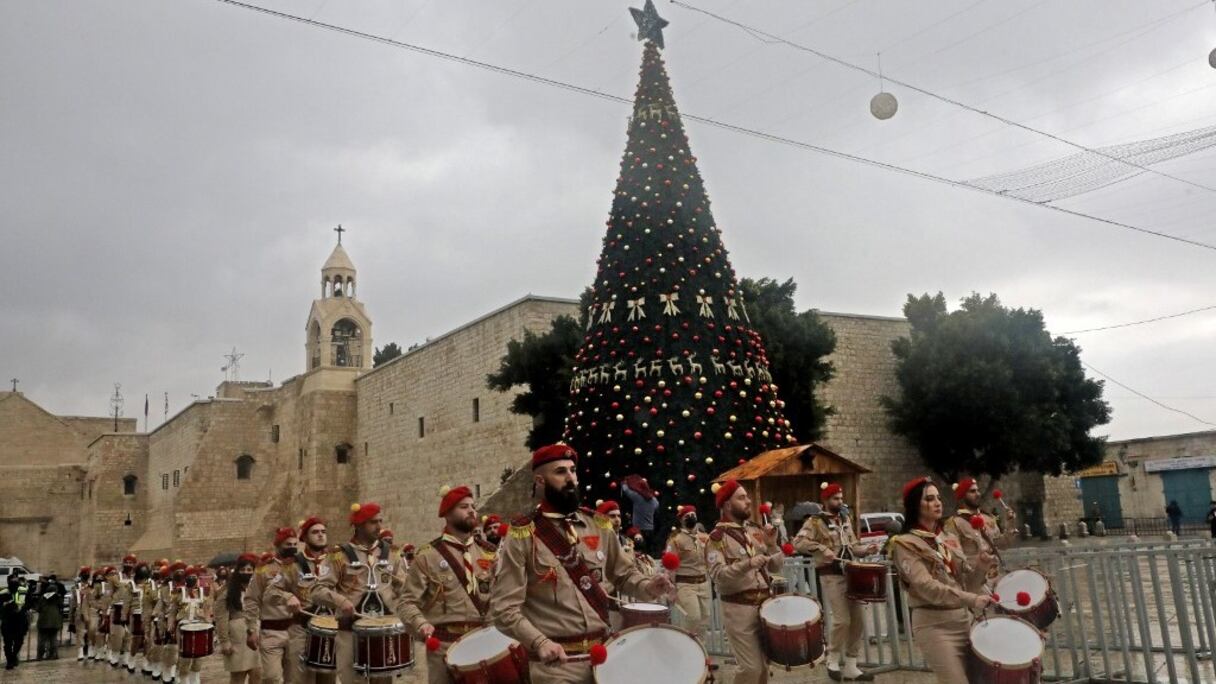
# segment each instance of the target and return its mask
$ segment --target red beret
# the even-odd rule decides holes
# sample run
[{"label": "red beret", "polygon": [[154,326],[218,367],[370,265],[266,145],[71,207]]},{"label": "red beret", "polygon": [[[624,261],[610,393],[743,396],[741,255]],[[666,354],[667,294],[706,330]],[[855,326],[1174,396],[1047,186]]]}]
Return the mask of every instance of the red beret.
[{"label": "red beret", "polygon": [[274,559],[274,554],[271,552],[264,552],[259,558],[259,562],[262,564],[268,563]]},{"label": "red beret", "polygon": [[381,512],[381,507],[375,503],[369,502],[362,504],[356,503],[351,505],[350,510],[349,521],[351,525],[360,525],[376,517]]},{"label": "red beret", "polygon": [[964,498],[967,492],[976,482],[974,478],[968,477],[964,477],[957,482],[954,491],[956,501],[961,500]]},{"label": "red beret", "polygon": [[560,460],[574,460],[577,464],[578,455],[572,448],[565,444],[559,443],[542,447],[533,452],[531,464],[533,470],[547,463]]},{"label": "red beret", "polygon": [[382,529],[379,535],[379,538],[384,539],[389,538],[393,538],[394,535],[391,529]]},{"label": "red beret", "polygon": [[595,509],[598,514],[606,515],[613,510],[619,511],[620,509],[619,504],[615,501],[607,500],[601,502]]},{"label": "red beret", "polygon": [[835,494],[843,492],[842,487],[836,483],[826,483],[821,486],[821,500],[825,501],[835,495]]},{"label": "red beret", "polygon": [[247,564],[256,565],[260,559],[257,554],[251,552],[247,552],[241,554],[237,559],[236,565]]},{"label": "red beret", "polygon": [[122,560],[123,565],[134,565],[138,561],[137,557],[133,554],[127,554]]},{"label": "red beret", "polygon": [[288,539],[297,537],[295,528],[289,527],[281,527],[276,530],[274,537],[273,545],[277,547],[278,546]]},{"label": "red beret", "polygon": [[82,576],[91,574],[92,570],[90,566],[82,566],[79,571],[78,575]]},{"label": "red beret", "polygon": [[173,563],[169,566],[170,572],[186,571],[187,565],[182,561],[178,560]]},{"label": "red beret", "polygon": [[299,527],[299,537],[302,538],[306,536],[312,527],[319,525],[325,525],[324,520],[317,516],[311,516],[304,521]]},{"label": "red beret", "polygon": [[156,565],[161,566],[168,566],[171,562],[167,559],[162,558],[156,561]]},{"label": "red beret", "polygon": [[415,546],[410,543],[406,543],[402,548],[402,552],[411,552],[415,550]]},{"label": "red beret", "polygon": [[695,514],[696,510],[695,506],[691,505],[682,505],[677,508],[677,518],[681,518],[687,514],[691,513]]},{"label": "red beret", "polygon": [[641,534],[641,532],[639,528],[635,526],[632,526],[626,529],[626,535],[632,538],[637,536]]},{"label": "red beret", "polygon": [[924,476],[920,476],[909,481],[903,486],[902,491],[903,498],[906,499],[913,489],[922,483],[931,482],[931,478]]},{"label": "red beret", "polygon": [[103,576],[104,576],[118,572],[115,566],[111,566],[107,565],[108,566],[103,567],[101,572]]},{"label": "red beret", "polygon": [[438,517],[444,517],[465,498],[470,498],[474,495],[469,487],[461,485],[451,489],[442,495],[438,510]]},{"label": "red beret", "polygon": [[190,566],[186,571],[187,576],[197,576],[201,574],[201,569],[197,566]]},{"label": "red beret", "polygon": [[500,516],[496,514],[491,514],[484,517],[482,524],[483,529],[488,529],[499,524],[503,521]]},{"label": "red beret", "polygon": [[715,493],[715,501],[716,505],[719,509],[723,507],[727,501],[735,492],[741,486],[737,480],[731,479],[721,483],[718,489]]}]

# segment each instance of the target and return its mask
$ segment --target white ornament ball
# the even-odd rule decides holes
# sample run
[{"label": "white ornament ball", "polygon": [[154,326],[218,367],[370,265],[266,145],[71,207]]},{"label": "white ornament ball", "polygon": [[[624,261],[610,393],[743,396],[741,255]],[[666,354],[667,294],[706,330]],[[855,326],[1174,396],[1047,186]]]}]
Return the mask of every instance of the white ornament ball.
[{"label": "white ornament ball", "polygon": [[872,98],[870,105],[870,109],[873,116],[880,120],[886,120],[892,118],[896,113],[898,109],[898,103],[896,99],[892,94],[885,92],[880,92]]}]

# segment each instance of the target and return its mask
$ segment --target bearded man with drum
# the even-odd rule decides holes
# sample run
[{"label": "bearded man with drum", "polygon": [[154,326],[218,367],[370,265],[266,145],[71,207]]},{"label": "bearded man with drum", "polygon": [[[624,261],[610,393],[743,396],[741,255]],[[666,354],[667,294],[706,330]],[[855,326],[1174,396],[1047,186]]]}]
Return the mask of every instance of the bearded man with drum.
[{"label": "bearded man with drum", "polygon": [[259,652],[260,667],[263,684],[282,684],[294,667],[288,652],[290,638],[289,629],[295,622],[294,615],[288,607],[285,595],[273,596],[272,586],[284,569],[294,564],[298,546],[297,531],[291,527],[281,527],[276,530],[274,537],[275,552],[272,559],[258,567],[244,594],[243,605],[248,647]]},{"label": "bearded man with drum", "polygon": [[311,617],[305,613],[315,613],[316,609],[312,594],[319,580],[330,572],[327,551],[327,525],[320,517],[312,516],[300,523],[297,536],[303,544],[296,552],[290,563],[283,565],[279,573],[271,581],[263,602],[276,610],[284,608],[292,615],[292,622],[287,631],[287,657],[284,667],[284,680],[290,684],[332,684],[335,678],[333,674],[316,672],[306,668],[302,661],[308,646],[309,636],[307,626]]},{"label": "bearded man with drum", "polygon": [[492,573],[497,551],[492,544],[476,539],[473,532],[480,526],[471,488],[459,486],[443,492],[438,508],[439,516],[445,523],[441,536],[420,548],[406,574],[406,580],[395,611],[418,638],[426,642],[433,637],[438,641],[438,649],[427,648],[427,671],[429,684],[451,684],[452,680],[446,668],[445,655],[451,644],[467,633],[484,626],[489,606]]},{"label": "bearded man with drum", "polygon": [[383,522],[379,503],[352,504],[349,521],[354,530],[352,540],[339,546],[329,557],[330,571],[318,580],[311,597],[317,604],[335,611],[338,616],[338,632],[335,643],[338,676],[342,682],[366,681],[375,684],[390,684],[395,673],[355,680],[354,629],[357,620],[365,615],[379,617],[393,616],[396,603],[405,583],[405,571],[402,565],[394,562],[392,547],[379,536]]},{"label": "bearded man with drum", "polygon": [[533,657],[530,669],[533,684],[591,684],[592,676],[591,663],[584,658],[609,635],[609,600],[600,582],[609,582],[621,594],[652,599],[667,594],[674,587],[664,573],[647,579],[623,551],[609,518],[580,507],[576,466],[578,454],[564,443],[539,448],[532,456],[534,487],[543,490],[541,503],[531,514],[514,519],[500,549],[498,566],[491,593],[490,612],[498,629],[520,643]]},{"label": "bearded man with drum", "polygon": [[878,551],[878,545],[860,543],[855,533],[850,519],[843,509],[843,488],[837,483],[825,483],[821,488],[822,512],[808,518],[792,541],[795,551],[812,556],[824,599],[830,609],[833,621],[827,648],[827,665],[829,677],[834,681],[850,680],[873,681],[873,675],[861,671],[857,664],[864,628],[861,603],[847,598],[847,582],[840,562],[841,556],[846,550],[854,557],[870,556]]},{"label": "bearded man with drum", "polygon": [[709,576],[716,585],[722,601],[722,619],[737,665],[733,684],[765,684],[768,680],[767,660],[761,642],[760,605],[771,596],[770,586],[773,573],[779,573],[784,565],[784,554],[776,543],[777,531],[771,524],[761,527],[750,522],[752,503],[746,489],[734,479],[717,484],[714,494],[721,518],[709,536],[706,552],[706,559]]},{"label": "bearded man with drum", "polygon": [[666,550],[677,555],[680,562],[675,575],[677,590],[676,606],[683,614],[685,627],[700,640],[704,641],[704,632],[710,617],[710,607],[711,591],[705,559],[705,552],[708,536],[696,530],[698,520],[695,505],[682,505],[677,508],[678,527],[668,536]]},{"label": "bearded man with drum", "polygon": [[[998,549],[1008,547],[1012,540],[1012,534],[1003,534],[996,518],[983,512],[980,508],[981,494],[977,481],[970,477],[965,477],[953,486],[957,507],[956,513],[948,518],[943,525],[945,532],[957,538],[962,553],[970,564],[976,566],[980,553],[993,554],[998,562],[990,567],[986,575],[975,575],[963,589],[972,592],[980,592],[986,583],[994,583],[1000,572],[1000,559]],[[1012,510],[1006,509],[1006,527],[1011,527],[1013,518]]]}]

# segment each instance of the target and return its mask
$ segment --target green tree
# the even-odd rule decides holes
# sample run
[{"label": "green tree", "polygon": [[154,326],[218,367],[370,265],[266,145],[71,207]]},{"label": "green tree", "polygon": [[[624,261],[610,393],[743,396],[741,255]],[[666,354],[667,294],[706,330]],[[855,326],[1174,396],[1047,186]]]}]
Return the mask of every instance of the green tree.
[{"label": "green tree", "polygon": [[543,333],[525,332],[522,340],[513,339],[509,342],[498,372],[487,375],[487,387],[504,393],[517,386],[526,387],[512,400],[511,411],[517,414],[532,416],[533,426],[527,438],[527,447],[533,449],[558,441],[561,437],[566,412],[575,354],[583,339],[584,329],[580,322],[569,316],[560,316],[554,320],[551,329]]},{"label": "green tree", "polygon": [[1110,421],[1110,408],[1102,398],[1103,383],[1086,378],[1079,358],[1080,350],[1070,339],[1049,336],[1040,311],[1003,307],[996,295],[973,294],[962,300],[959,310],[948,312],[943,294],[909,296],[903,312],[911,324],[911,335],[891,344],[898,361],[897,376],[902,396],[881,398],[893,430],[911,440],[928,466],[950,481],[962,474],[987,474],[995,480],[1017,469],[1057,475],[1095,464],[1103,458],[1104,438],[1092,437],[1091,430]]},{"label": "green tree", "polygon": [[373,357],[373,368],[377,367],[389,361],[402,355],[403,351],[396,342],[391,342],[375,350]]}]

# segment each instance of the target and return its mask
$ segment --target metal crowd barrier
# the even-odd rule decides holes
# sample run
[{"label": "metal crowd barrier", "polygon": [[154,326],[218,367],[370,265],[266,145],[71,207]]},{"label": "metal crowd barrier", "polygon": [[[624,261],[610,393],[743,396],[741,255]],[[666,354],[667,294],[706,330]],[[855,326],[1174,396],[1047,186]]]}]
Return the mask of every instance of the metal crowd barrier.
[{"label": "metal crowd barrier", "polygon": [[[1118,537],[1097,545],[1011,548],[1002,552],[1005,570],[1030,567],[1047,575],[1060,603],[1060,615],[1045,634],[1042,681],[1078,683],[1099,682],[1181,683],[1216,682],[1216,666],[1213,661],[1216,644],[1216,544],[1210,539],[1128,543]],[[908,608],[899,591],[893,571],[887,576],[887,602],[866,605],[863,614],[865,626],[861,662],[871,672],[927,669],[907,627],[911,622]],[[783,570],[790,592],[816,597],[824,608],[825,635],[830,631],[832,617],[820,595],[818,579],[809,558],[790,557]],[[727,658],[731,654],[722,626],[720,604],[715,590],[705,646],[713,657]]]}]

